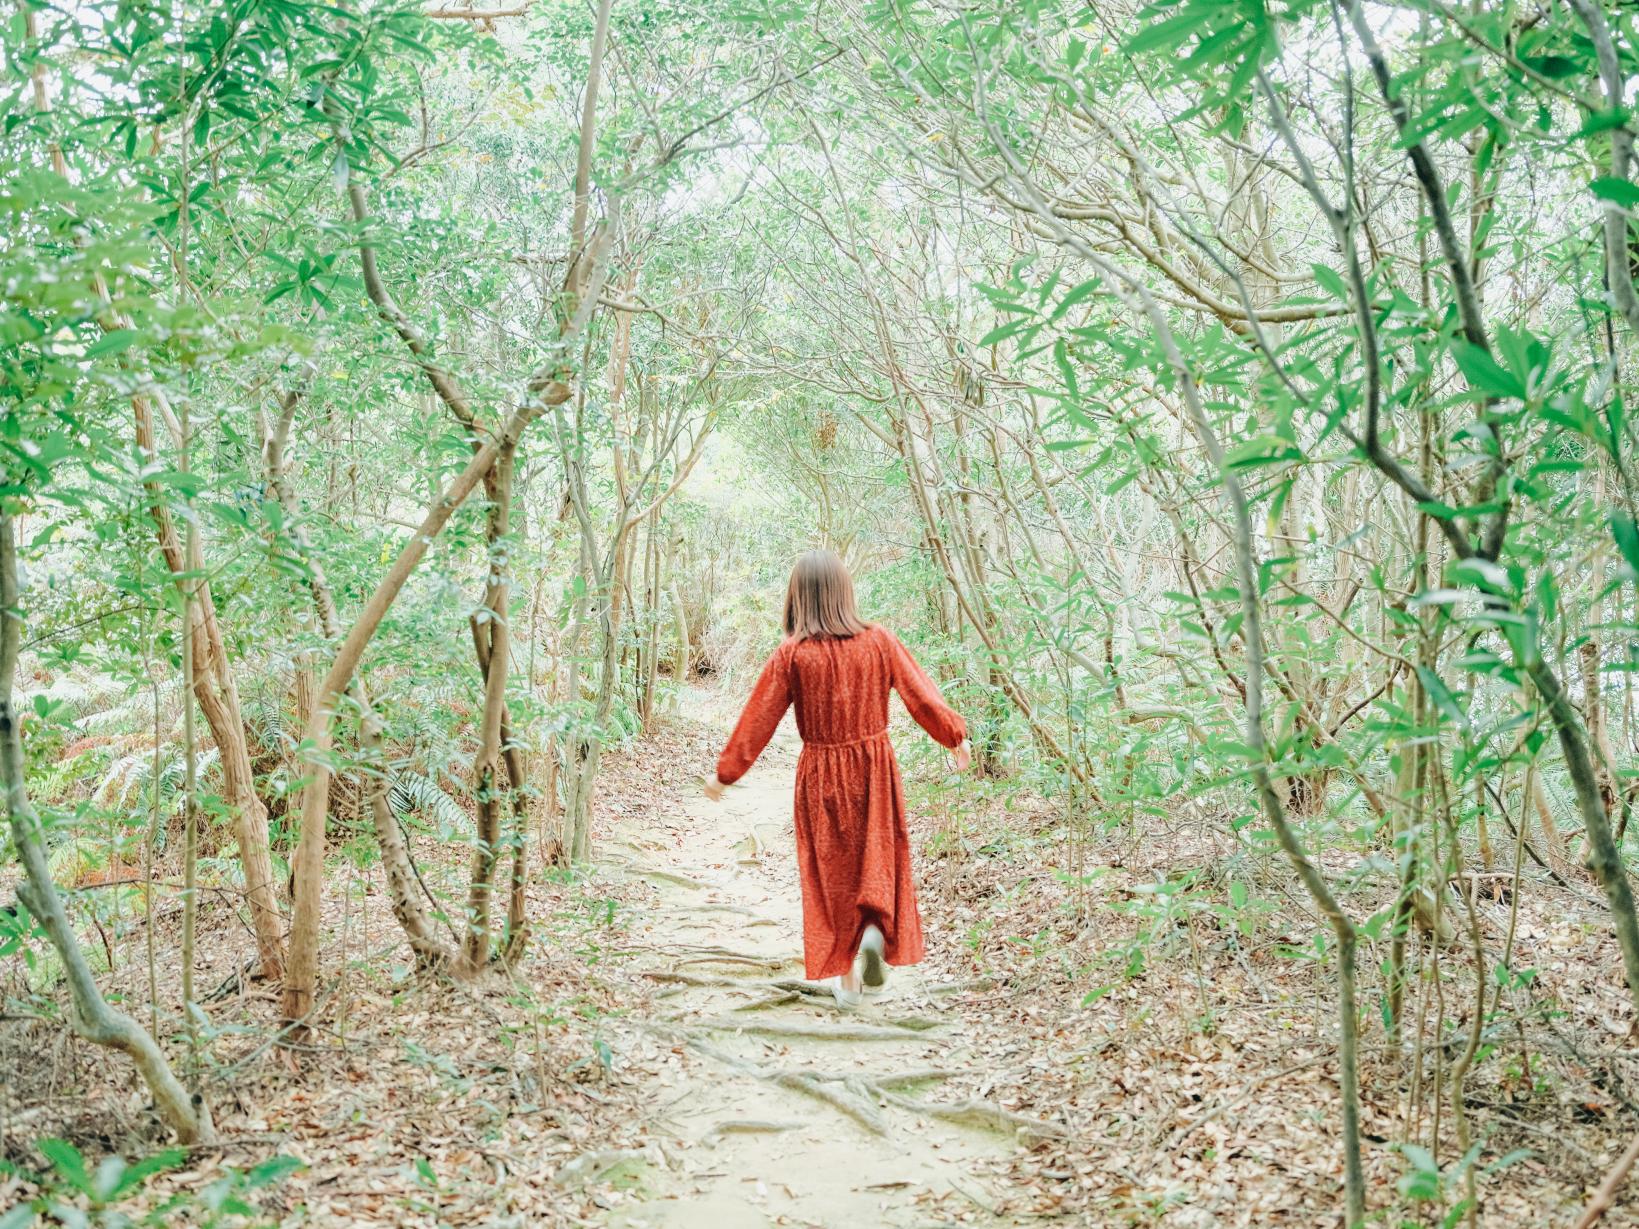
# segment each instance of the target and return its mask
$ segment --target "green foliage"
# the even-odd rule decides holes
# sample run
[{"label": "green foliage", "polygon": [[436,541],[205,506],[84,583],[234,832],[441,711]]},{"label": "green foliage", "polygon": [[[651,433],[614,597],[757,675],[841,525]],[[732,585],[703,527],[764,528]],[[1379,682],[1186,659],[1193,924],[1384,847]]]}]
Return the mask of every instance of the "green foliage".
[{"label": "green foliage", "polygon": [[183,1165],[188,1156],[183,1149],[170,1149],[129,1162],[116,1155],[107,1156],[93,1168],[76,1145],[61,1139],[42,1139],[35,1145],[50,1167],[40,1174],[0,1161],[0,1170],[37,1188],[38,1194],[0,1214],[3,1229],[25,1229],[37,1223],[62,1225],[72,1229],[122,1229],[129,1226],[167,1226],[185,1217],[188,1223],[211,1227],[249,1226],[273,1223],[259,1209],[252,1196],[277,1184],[302,1165],[291,1157],[275,1156],[243,1171],[227,1166],[222,1175],[196,1192],[177,1192],[161,1197],[147,1189],[154,1180]]}]

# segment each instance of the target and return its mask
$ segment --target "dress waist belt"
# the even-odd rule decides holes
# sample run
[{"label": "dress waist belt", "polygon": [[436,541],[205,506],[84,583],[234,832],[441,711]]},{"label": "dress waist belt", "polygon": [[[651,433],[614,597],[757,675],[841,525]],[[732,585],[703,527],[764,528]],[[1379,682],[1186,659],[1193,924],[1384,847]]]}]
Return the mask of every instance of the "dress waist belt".
[{"label": "dress waist belt", "polygon": [[832,748],[850,747],[887,737],[888,731],[885,726],[883,729],[852,739],[833,741],[825,741],[804,739],[804,747]]}]

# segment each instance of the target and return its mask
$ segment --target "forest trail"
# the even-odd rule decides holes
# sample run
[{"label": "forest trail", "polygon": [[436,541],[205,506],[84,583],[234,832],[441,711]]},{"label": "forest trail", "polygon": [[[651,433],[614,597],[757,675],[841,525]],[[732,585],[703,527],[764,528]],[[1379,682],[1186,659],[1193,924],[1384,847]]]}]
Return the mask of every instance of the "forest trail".
[{"label": "forest trail", "polygon": [[632,1022],[679,1056],[652,1092],[656,1135],[677,1141],[665,1168],[648,1166],[641,1205],[623,1204],[603,1222],[612,1229],[759,1229],[763,1226],[904,1226],[951,1222],[998,1226],[1016,1223],[991,1213],[995,1201],[974,1168],[1012,1149],[1011,1134],[919,1113],[912,1103],[937,1088],[939,1070],[962,1066],[972,1058],[959,1016],[941,1005],[949,996],[918,967],[892,970],[887,990],[854,1013],[838,1012],[828,992],[801,989],[800,910],[790,799],[798,746],[793,735],[783,730],[752,772],[717,805],[697,796],[673,814],[618,825],[603,841],[604,856],[654,885],[659,899],[631,921],[630,959],[636,970],[662,987],[653,1018]]}]

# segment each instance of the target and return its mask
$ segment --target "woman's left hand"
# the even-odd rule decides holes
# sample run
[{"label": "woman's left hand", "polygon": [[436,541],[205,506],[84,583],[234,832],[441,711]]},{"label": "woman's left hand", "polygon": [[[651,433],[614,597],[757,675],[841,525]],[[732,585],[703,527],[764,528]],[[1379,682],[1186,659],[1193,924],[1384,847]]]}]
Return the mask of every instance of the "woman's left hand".
[{"label": "woman's left hand", "polygon": [[720,802],[727,787],[715,773],[704,781],[703,791],[708,800],[715,802]]},{"label": "woman's left hand", "polygon": [[966,772],[971,762],[971,749],[968,739],[964,739],[953,751],[954,768],[958,772]]}]

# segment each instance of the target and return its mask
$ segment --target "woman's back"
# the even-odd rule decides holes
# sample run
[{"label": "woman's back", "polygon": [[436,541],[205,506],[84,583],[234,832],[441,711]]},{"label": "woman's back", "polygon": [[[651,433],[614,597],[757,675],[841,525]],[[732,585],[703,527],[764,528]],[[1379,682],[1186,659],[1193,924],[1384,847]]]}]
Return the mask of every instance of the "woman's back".
[{"label": "woman's back", "polygon": [[795,707],[799,732],[806,747],[849,746],[887,736],[889,689],[898,691],[911,716],[940,744],[953,749],[966,737],[963,720],[945,704],[935,686],[892,632],[876,624],[850,637],[787,638],[769,659],[719,761],[718,779],[725,784],[738,779],[758,757],[788,707]]},{"label": "woman's back", "polygon": [[898,643],[890,634],[875,624],[860,634],[845,638],[812,638],[788,644],[791,699],[799,731],[805,743],[817,745],[847,743],[885,732],[888,722],[888,697],[893,685],[893,646]]}]

